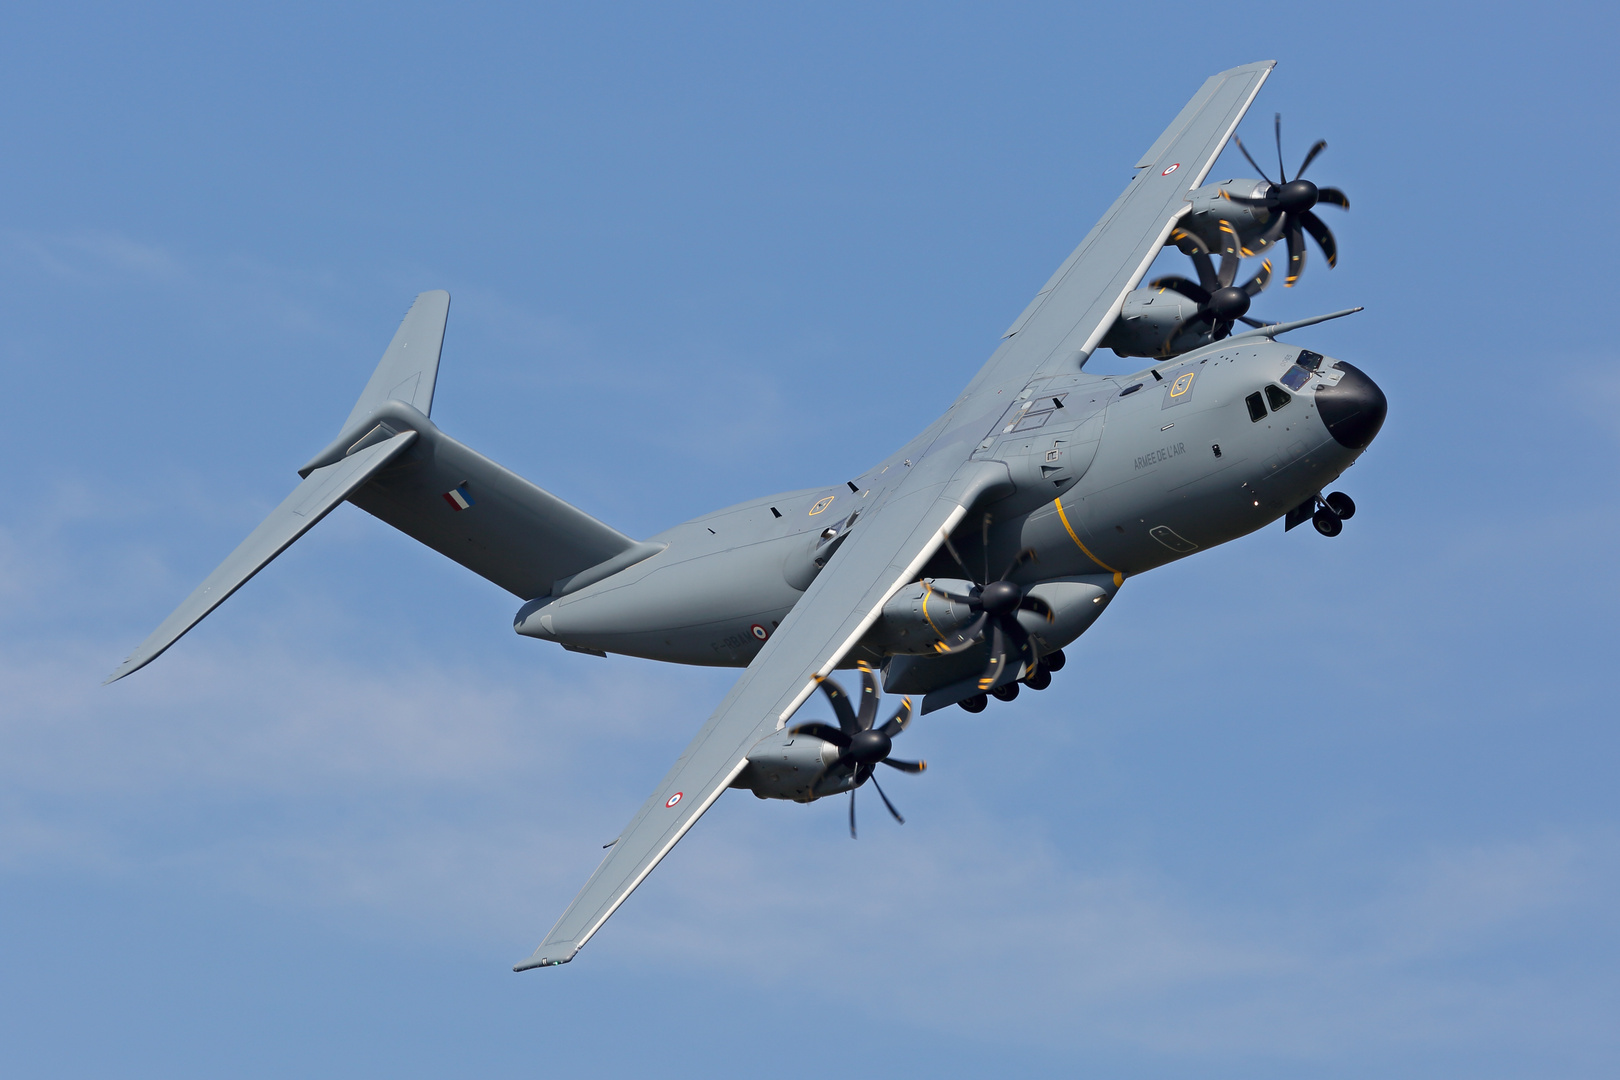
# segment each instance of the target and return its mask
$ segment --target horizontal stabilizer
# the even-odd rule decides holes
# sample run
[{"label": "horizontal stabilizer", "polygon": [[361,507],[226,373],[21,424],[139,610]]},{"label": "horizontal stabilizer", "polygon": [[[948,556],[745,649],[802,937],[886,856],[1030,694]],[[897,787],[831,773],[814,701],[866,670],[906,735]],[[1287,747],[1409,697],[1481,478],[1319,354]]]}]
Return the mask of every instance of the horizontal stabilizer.
[{"label": "horizontal stabilizer", "polygon": [[[110,684],[151,662],[237,590],[242,585],[418,438],[415,431],[406,431],[366,447],[334,463],[313,471],[105,681]],[[436,371],[437,345],[433,352]],[[442,338],[442,315],[438,331]],[[432,375],[429,371],[429,395]]]}]

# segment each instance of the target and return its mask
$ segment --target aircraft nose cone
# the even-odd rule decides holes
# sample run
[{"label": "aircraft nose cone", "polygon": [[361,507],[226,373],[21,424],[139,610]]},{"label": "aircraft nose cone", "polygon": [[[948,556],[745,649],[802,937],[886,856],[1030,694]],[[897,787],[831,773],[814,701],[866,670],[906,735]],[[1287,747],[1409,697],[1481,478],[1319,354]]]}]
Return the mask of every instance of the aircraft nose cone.
[{"label": "aircraft nose cone", "polygon": [[1322,419],[1335,440],[1347,448],[1361,450],[1368,446],[1381,428],[1387,412],[1387,399],[1381,389],[1364,373],[1349,363],[1340,361],[1333,366],[1345,373],[1337,385],[1320,387],[1314,396]]},{"label": "aircraft nose cone", "polygon": [[1312,182],[1301,180],[1296,180],[1280,186],[1277,196],[1277,206],[1281,211],[1297,213],[1311,209],[1318,202],[1318,190]]}]

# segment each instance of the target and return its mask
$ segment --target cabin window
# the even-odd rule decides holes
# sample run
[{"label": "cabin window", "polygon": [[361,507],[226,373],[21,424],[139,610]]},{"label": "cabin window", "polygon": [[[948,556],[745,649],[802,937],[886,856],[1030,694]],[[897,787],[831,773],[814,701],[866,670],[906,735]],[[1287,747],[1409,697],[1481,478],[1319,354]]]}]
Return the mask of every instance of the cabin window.
[{"label": "cabin window", "polygon": [[1275,385],[1267,385],[1264,391],[1273,411],[1279,410],[1289,404],[1291,397],[1287,392]]},{"label": "cabin window", "polygon": [[1260,392],[1255,392],[1244,399],[1252,422],[1257,422],[1265,418],[1267,414]]}]

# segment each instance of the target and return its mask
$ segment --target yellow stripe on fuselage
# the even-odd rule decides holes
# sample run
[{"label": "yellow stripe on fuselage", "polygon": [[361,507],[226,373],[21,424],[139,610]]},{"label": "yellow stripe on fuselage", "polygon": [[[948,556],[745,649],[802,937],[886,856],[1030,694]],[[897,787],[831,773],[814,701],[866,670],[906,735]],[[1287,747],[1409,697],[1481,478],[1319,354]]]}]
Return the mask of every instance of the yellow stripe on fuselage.
[{"label": "yellow stripe on fuselage", "polygon": [[1101,568],[1114,574],[1116,588],[1122,583],[1123,574],[1119,571],[1105,563],[1094,555],[1079,538],[1069,521],[1067,517],[1059,497],[1054,501],[1060,520],[1071,539],[1083,553]]}]

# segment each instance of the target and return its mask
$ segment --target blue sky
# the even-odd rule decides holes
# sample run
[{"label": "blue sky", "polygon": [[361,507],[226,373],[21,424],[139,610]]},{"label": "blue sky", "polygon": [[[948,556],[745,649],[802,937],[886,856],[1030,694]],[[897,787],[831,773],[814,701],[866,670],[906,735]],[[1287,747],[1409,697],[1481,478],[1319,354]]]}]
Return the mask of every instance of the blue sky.
[{"label": "blue sky", "polygon": [[[0,449],[9,495],[0,515],[0,1066],[9,1076],[827,1075],[1608,1077],[1620,1067],[1620,806],[1613,696],[1620,373],[1611,325],[1617,273],[1604,222],[1616,164],[1615,15],[1602,5],[1246,9],[1030,6],[605,7],[284,5],[16,8],[1,23]],[[1337,540],[1274,528],[1132,581],[1047,692],[981,714],[931,714],[906,736],[930,772],[889,785],[906,827],[874,814],[851,844],[837,799],[807,807],[724,798],[569,968],[512,975],[730,682],[732,674],[578,656],[511,634],[512,598],[349,506],[339,510],[160,661],[112,688],[98,682],[296,482],[295,468],[331,439],[416,291],[454,294],[434,418],[450,433],[636,537],[740,498],[842,479],[883,456],[939,412],[991,352],[1000,332],[1120,191],[1133,163],[1208,73],[1261,57],[1282,61],[1242,131],[1261,150],[1280,109],[1290,168],[1318,136],[1331,143],[1311,175],[1348,191],[1354,210],[1331,218],[1343,257],[1258,300],[1255,313],[1280,320],[1363,303],[1366,313],[1294,337],[1370,372],[1392,399],[1385,432],[1341,484],[1361,510]],[[1233,151],[1216,174],[1249,175]]]}]

